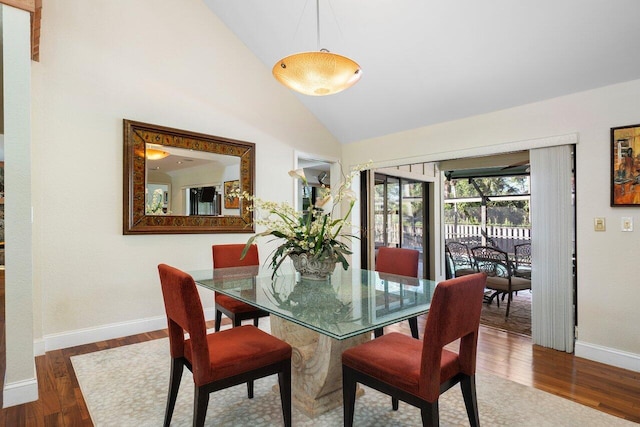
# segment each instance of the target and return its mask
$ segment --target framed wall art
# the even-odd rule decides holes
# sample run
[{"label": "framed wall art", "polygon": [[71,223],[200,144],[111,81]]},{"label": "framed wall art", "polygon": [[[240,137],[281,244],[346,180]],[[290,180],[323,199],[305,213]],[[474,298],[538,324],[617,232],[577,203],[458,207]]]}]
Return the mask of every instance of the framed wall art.
[{"label": "framed wall art", "polygon": [[640,124],[634,125],[611,128],[611,206],[640,206]]},{"label": "framed wall art", "polygon": [[237,179],[233,181],[224,181],[224,205],[225,209],[239,209],[239,197],[233,197],[233,194],[237,194],[237,193],[240,188],[240,183]]}]

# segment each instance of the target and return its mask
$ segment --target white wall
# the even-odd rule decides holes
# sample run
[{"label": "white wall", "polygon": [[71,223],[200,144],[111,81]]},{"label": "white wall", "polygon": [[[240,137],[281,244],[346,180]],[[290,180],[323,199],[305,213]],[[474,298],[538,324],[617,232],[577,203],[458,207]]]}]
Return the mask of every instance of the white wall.
[{"label": "white wall", "polygon": [[[343,149],[344,164],[361,163],[370,159],[380,165],[411,163],[427,160],[447,159],[462,151],[482,147],[494,147],[497,153],[501,144],[578,132],[577,159],[577,227],[579,340],[576,345],[576,354],[597,360],[640,371],[640,335],[637,331],[640,323],[640,261],[639,229],[632,233],[620,232],[620,217],[631,216],[639,225],[640,211],[634,208],[610,208],[610,127],[640,124],[640,80],[638,80],[479,116],[422,128],[346,145]],[[607,232],[593,232],[593,217],[607,218]]]},{"label": "white wall", "polygon": [[[272,78],[270,70],[257,60],[200,0],[64,0],[48,2],[43,10],[40,62],[32,64],[33,106],[34,274],[35,286],[41,297],[42,310],[36,313],[37,329],[47,349],[70,345],[166,325],[156,266],[162,262],[187,270],[210,268],[212,243],[247,241],[248,234],[122,236],[123,118],[256,143],[256,193],[262,198],[292,201],[294,188],[287,171],[292,168],[295,148],[337,157],[341,146],[303,106],[296,97]],[[202,302],[212,306],[210,296]]]}]

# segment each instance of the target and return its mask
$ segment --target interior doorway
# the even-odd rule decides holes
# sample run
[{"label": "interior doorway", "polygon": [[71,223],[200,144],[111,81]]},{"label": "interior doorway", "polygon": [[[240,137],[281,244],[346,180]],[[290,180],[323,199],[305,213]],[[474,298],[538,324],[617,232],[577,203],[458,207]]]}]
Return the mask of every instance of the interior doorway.
[{"label": "interior doorway", "polygon": [[[530,336],[532,331],[531,308],[531,237],[530,168],[528,151],[500,155],[444,161],[439,164],[444,177],[443,194],[444,199],[443,208],[444,238],[447,279],[478,271],[483,271],[490,275],[481,315],[481,324],[507,331]],[[507,282],[521,289],[517,292],[504,292]]]}]

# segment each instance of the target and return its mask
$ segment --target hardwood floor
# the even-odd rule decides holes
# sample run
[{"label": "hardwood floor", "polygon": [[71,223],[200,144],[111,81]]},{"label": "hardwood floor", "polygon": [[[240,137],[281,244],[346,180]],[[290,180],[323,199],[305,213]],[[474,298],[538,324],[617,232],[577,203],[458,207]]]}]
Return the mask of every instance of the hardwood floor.
[{"label": "hardwood floor", "polygon": [[[578,358],[572,355],[531,345],[531,338],[482,326],[478,346],[478,371],[486,372],[552,393],[617,416],[640,423],[640,373],[620,369]],[[164,330],[49,352],[45,355],[36,358],[36,365],[40,397],[38,401],[5,409],[0,412],[0,426],[92,426],[91,421],[70,361],[70,356],[166,337]],[[410,334],[407,322],[386,328]],[[421,331],[424,326],[424,316],[418,320]]]}]

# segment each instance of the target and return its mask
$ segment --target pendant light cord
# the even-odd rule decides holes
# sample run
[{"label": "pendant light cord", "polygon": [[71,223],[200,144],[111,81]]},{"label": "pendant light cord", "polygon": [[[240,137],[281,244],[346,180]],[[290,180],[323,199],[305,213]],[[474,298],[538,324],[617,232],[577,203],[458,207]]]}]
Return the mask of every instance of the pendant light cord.
[{"label": "pendant light cord", "polygon": [[316,4],[317,24],[317,50],[319,51],[321,50],[320,43],[320,26],[319,7],[319,0],[316,0]]}]

